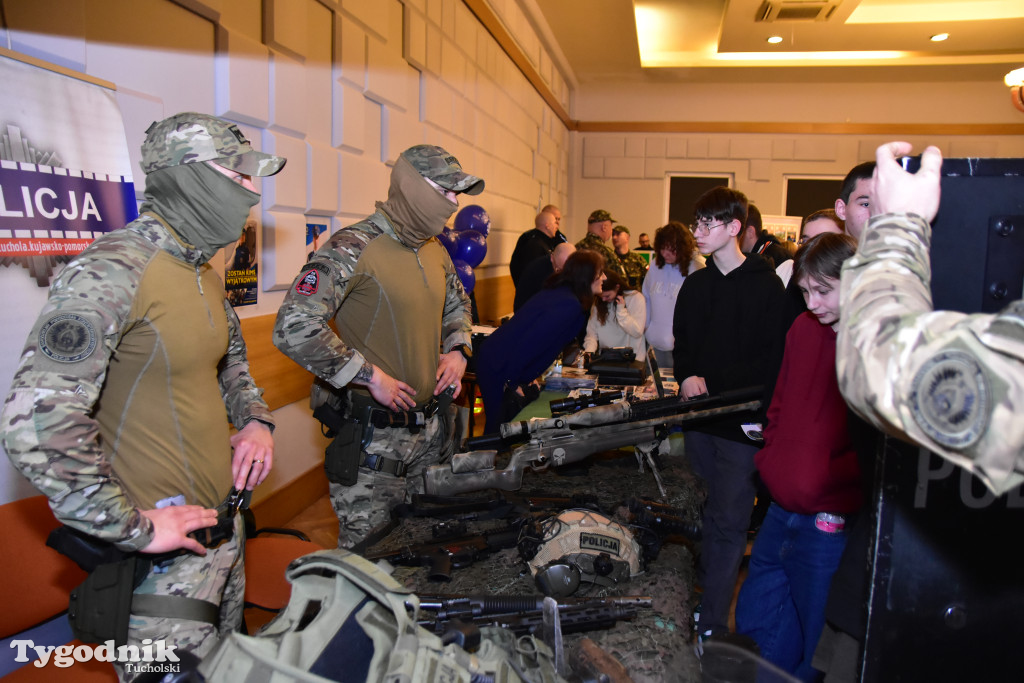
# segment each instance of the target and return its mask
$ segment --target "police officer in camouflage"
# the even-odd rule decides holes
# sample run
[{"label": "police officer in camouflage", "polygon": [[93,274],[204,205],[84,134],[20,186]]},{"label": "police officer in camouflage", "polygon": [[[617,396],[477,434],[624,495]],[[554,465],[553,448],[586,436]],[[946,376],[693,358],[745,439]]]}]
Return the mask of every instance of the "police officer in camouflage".
[{"label": "police officer in camouflage", "polygon": [[617,260],[625,273],[628,284],[633,289],[640,290],[648,269],[648,263],[638,254],[629,248],[629,229],[622,225],[616,225],[612,231],[612,242]]},{"label": "police officer in camouflage", "polygon": [[[279,310],[274,331],[274,344],[284,353],[317,376],[313,408],[322,402],[317,396],[327,392],[342,418],[325,460],[333,505],[339,520],[339,547],[353,547],[388,522],[391,508],[422,488],[417,474],[451,454],[454,444],[446,409],[437,409],[439,395],[458,396],[470,351],[471,315],[469,299],[446,250],[436,238],[458,206],[458,193],[477,195],[484,190],[484,181],[463,171],[457,159],[439,146],[417,145],[402,152],[392,169],[388,200],[376,203],[376,213],[335,233],[301,270]],[[329,325],[333,318],[337,334]]]},{"label": "police officer in camouflage", "polygon": [[895,159],[911,152],[909,143],[893,142],[879,147],[871,192],[873,213],[861,236],[857,254],[843,265],[840,294],[842,321],[838,336],[837,359],[840,388],[849,405],[877,427],[925,447],[975,474],[998,496],[1024,483],[1024,421],[1018,413],[1024,402],[1024,301],[1018,300],[997,314],[968,314],[932,310],[930,291],[930,223],[939,208],[941,153],[932,146],[924,151],[917,174],[905,173]]},{"label": "police officer in camouflage", "polygon": [[[214,525],[218,506],[233,487],[253,489],[272,469],[274,421],[249,372],[239,321],[225,300],[223,283],[207,262],[217,251],[239,239],[251,207],[260,201],[251,177],[274,175],[286,160],[254,151],[235,124],[203,114],[183,113],[151,125],[142,147],[142,167],[146,175],[145,199],[138,220],[99,238],[66,266],[52,284],[48,300],[28,340],[0,418],[4,447],[13,464],[47,497],[57,518],[70,528],[129,553],[158,559],[134,590],[127,643],[138,645],[146,638],[203,656],[223,633],[241,626],[244,585],[241,519],[237,518],[233,537],[209,549],[186,534]],[[168,616],[187,603],[190,617]],[[228,418],[239,431],[230,435]]]},{"label": "police officer in camouflage", "polygon": [[577,250],[587,249],[598,253],[605,259],[605,267],[614,270],[625,277],[626,273],[613,250],[607,244],[612,235],[613,226],[616,222],[606,210],[594,210],[588,218],[588,233],[575,245]]}]

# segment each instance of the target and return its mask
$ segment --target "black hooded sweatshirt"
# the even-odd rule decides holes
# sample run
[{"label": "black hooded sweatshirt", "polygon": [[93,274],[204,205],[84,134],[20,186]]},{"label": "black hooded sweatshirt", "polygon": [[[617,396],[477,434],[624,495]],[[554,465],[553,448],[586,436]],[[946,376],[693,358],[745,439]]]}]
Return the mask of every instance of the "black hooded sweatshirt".
[{"label": "black hooded sweatshirt", "polygon": [[751,254],[736,268],[724,275],[709,258],[706,267],[687,276],[678,294],[673,321],[675,344],[673,353],[675,378],[680,384],[690,376],[704,377],[710,395],[760,385],[765,387],[761,414],[738,413],[695,427],[698,431],[753,445],[740,428],[741,423],[762,421],[779,371],[788,326],[785,312],[786,296],[781,282],[770,265],[760,255]]}]

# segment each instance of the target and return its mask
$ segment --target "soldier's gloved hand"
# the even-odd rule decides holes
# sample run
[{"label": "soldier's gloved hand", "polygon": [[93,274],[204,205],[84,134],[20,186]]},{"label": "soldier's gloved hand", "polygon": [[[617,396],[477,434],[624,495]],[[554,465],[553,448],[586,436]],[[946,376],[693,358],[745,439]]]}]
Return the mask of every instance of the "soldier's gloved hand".
[{"label": "soldier's gloved hand", "polygon": [[244,489],[251,490],[264,481],[272,469],[274,444],[272,433],[267,425],[257,420],[252,420],[229,439],[233,448],[232,463],[232,475],[234,487],[240,491]]},{"label": "soldier's gloved hand", "polygon": [[373,373],[367,387],[372,397],[380,404],[393,411],[404,411],[411,410],[415,405],[415,398],[416,390],[409,385],[392,377],[376,366],[373,366]]},{"label": "soldier's gloved hand", "polygon": [[158,554],[180,549],[185,549],[200,555],[206,555],[206,548],[186,534],[196,530],[213,526],[217,523],[217,510],[195,505],[174,505],[158,509],[144,510],[141,513],[153,523],[154,531],[153,540],[140,551],[144,553]]}]

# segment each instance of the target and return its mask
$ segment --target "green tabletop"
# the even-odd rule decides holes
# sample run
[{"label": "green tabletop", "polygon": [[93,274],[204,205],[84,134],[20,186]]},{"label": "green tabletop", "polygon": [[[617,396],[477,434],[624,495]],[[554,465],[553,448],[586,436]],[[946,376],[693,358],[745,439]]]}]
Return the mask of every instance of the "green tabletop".
[{"label": "green tabletop", "polygon": [[546,418],[551,417],[550,406],[550,401],[567,398],[569,393],[565,392],[549,391],[543,390],[537,398],[522,409],[513,419],[513,421],[526,421],[532,418]]}]

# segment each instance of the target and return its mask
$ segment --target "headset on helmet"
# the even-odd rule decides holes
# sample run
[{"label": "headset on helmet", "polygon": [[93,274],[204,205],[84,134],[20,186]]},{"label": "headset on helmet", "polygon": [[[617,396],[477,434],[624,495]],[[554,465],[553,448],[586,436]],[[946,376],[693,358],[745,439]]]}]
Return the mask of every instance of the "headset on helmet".
[{"label": "headset on helmet", "polygon": [[641,550],[632,533],[624,526],[597,512],[587,509],[571,509],[540,521],[533,533],[524,533],[520,539],[519,551],[530,567],[539,588],[544,594],[556,597],[563,597],[573,594],[581,583],[591,583],[603,586],[610,586],[641,573]]}]

